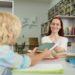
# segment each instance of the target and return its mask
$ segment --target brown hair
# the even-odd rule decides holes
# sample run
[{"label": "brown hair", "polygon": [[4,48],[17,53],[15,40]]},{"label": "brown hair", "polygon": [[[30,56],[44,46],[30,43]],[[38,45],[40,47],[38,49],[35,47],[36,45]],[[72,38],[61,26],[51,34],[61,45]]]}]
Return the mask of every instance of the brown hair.
[{"label": "brown hair", "polygon": [[[63,24],[62,19],[59,17],[55,17],[48,23],[50,24],[54,19],[58,19],[60,21],[61,27],[61,28],[58,33],[60,36],[64,36]],[[48,35],[52,34],[51,33],[51,29],[49,25],[49,28],[47,36]]]}]

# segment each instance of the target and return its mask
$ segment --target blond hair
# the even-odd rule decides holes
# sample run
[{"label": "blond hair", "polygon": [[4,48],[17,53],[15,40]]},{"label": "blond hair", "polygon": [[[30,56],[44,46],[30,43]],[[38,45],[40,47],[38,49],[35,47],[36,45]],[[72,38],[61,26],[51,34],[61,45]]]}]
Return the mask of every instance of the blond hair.
[{"label": "blond hair", "polygon": [[19,36],[21,31],[21,23],[18,17],[10,13],[6,12],[0,12],[0,45],[7,44],[11,44],[9,45],[13,44],[14,44],[14,43]]}]

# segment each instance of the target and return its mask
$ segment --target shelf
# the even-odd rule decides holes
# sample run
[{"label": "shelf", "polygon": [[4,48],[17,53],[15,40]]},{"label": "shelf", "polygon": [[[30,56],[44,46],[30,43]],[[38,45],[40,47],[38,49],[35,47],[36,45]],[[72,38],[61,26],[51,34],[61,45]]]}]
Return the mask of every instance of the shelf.
[{"label": "shelf", "polygon": [[[72,15],[74,16],[75,14],[70,13],[72,12],[72,10],[75,10],[75,0],[61,0],[55,5],[52,8],[49,9],[49,11],[48,11],[48,15],[50,15],[48,16],[48,19],[52,18],[53,17],[59,14],[59,15],[66,15],[66,19],[67,17]],[[69,17],[70,19],[71,17]],[[67,15],[69,15],[67,16]],[[60,9],[60,10],[59,9]],[[56,12],[57,12],[57,13]],[[56,14],[55,13],[56,13]],[[65,17],[65,16],[64,16]]]},{"label": "shelf", "polygon": [[66,37],[75,37],[75,35],[63,35]]},{"label": "shelf", "polygon": [[56,15],[62,18],[69,18],[67,19],[71,18],[75,18],[75,16],[68,16],[62,15],[64,16],[60,15]]}]

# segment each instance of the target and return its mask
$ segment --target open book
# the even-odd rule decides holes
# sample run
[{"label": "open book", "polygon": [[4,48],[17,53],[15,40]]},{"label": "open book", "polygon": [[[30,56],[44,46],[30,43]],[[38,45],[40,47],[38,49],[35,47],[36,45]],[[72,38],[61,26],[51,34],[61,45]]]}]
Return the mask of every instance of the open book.
[{"label": "open book", "polygon": [[45,50],[45,49],[52,50],[58,45],[54,43],[43,43],[45,44],[41,44],[38,48],[37,52],[41,52]]}]

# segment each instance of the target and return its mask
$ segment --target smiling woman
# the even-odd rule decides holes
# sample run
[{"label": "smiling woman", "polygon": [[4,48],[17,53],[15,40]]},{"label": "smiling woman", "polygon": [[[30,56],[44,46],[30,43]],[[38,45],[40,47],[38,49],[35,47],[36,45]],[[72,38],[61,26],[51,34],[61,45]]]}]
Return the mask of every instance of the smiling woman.
[{"label": "smiling woman", "polygon": [[54,17],[51,22],[49,26],[48,36],[44,36],[42,39],[42,43],[56,43],[57,45],[57,46],[54,50],[50,51],[53,53],[51,54],[56,54],[56,55],[52,57],[59,57],[64,55],[66,50],[67,50],[67,46],[68,40],[66,37],[62,37],[64,36],[63,23],[60,17]]}]

